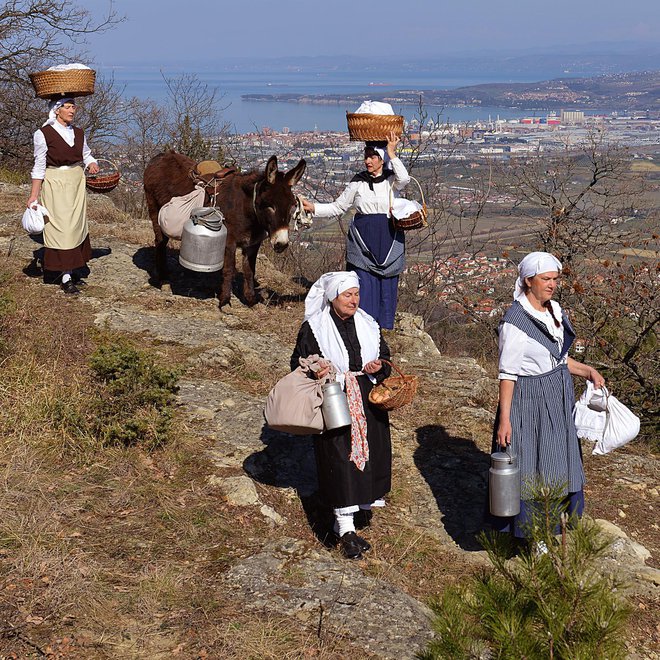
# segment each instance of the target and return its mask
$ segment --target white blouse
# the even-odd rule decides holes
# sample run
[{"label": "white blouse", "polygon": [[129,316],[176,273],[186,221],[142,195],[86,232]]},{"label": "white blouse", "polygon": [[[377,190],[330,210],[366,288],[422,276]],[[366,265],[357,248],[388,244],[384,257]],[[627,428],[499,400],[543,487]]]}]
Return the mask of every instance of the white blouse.
[{"label": "white blouse", "polygon": [[390,187],[395,191],[401,190],[410,182],[410,177],[402,161],[398,157],[390,160],[394,176],[373,184],[373,190],[369,188],[369,183],[365,181],[351,181],[342,193],[333,203],[315,203],[314,217],[321,218],[338,217],[352,207],[362,214],[389,214],[390,208]]},{"label": "white blouse", "polygon": [[[34,165],[31,174],[31,179],[44,179],[46,171],[46,167],[47,145],[45,137],[41,130],[37,130],[34,134]],[[55,121],[52,125],[54,129],[58,132],[69,146],[73,146],[75,140],[74,131],[72,126],[64,126],[59,121]],[[83,162],[85,166],[98,161],[91,156],[91,151],[87,144],[86,137],[84,137],[82,153],[83,157]]]},{"label": "white blouse", "polygon": [[[566,363],[569,356],[565,355],[558,362],[545,347],[515,326],[505,322],[500,328],[499,341],[499,380],[517,380],[518,376],[539,375],[550,371],[560,364]],[[549,311],[540,312],[533,308],[524,294],[518,300],[526,311],[535,318],[542,321],[557,343],[560,350],[563,345],[564,337],[564,331],[563,322],[558,329],[555,324]],[[561,320],[562,314],[560,305],[554,301],[550,301],[556,319]]]}]

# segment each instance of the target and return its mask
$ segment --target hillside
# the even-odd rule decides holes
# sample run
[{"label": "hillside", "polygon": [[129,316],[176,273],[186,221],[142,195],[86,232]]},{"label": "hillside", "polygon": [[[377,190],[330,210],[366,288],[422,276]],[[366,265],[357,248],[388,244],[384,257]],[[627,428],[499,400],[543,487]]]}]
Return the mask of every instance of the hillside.
[{"label": "hillside", "polygon": [[[220,312],[213,297],[213,278],[183,272],[172,253],[173,286],[159,291],[148,284],[152,255],[149,221],[128,218],[102,196],[91,196],[89,210],[94,257],[85,293],[73,300],[56,287],[43,284],[32,259],[39,245],[23,233],[19,222],[28,189],[0,183],[0,243],[5,290],[12,296],[11,348],[4,364],[0,514],[1,657],[85,658],[413,658],[433,635],[428,598],[489,564],[477,541],[484,509],[496,383],[474,359],[441,356],[417,319],[403,314],[388,339],[398,364],[422,378],[416,402],[392,415],[395,483],[387,505],[365,532],[374,549],[364,561],[351,564],[324,543],[328,517],[317,501],[311,438],[289,437],[264,427],[261,409],[270,386],[285,372],[301,319],[303,288],[284,275],[262,254],[256,268],[266,302],[249,309],[234,297],[231,306]],[[37,412],[46,400],[60,421],[91,397],[86,363],[100,336],[125,336],[182,371],[175,415],[176,440],[151,453],[139,448],[85,447],[75,444],[75,435],[46,430]],[[642,444],[633,443],[623,451],[595,458],[585,446],[588,513],[617,535],[602,568],[627,576],[634,615],[630,631],[630,658],[659,658],[656,611],[660,590],[660,530],[657,523],[659,462]],[[24,357],[12,361],[12,349]]]},{"label": "hillside", "polygon": [[356,107],[365,99],[384,101],[395,105],[419,105],[420,96],[426,106],[462,106],[513,107],[523,109],[606,109],[630,112],[635,110],[656,112],[660,110],[660,70],[621,74],[614,74],[585,78],[564,78],[528,83],[496,83],[468,86],[451,89],[429,89],[397,90],[375,87],[368,95],[360,94],[351,95],[253,94],[244,95],[243,99],[258,101],[282,101],[319,104],[340,103]]}]

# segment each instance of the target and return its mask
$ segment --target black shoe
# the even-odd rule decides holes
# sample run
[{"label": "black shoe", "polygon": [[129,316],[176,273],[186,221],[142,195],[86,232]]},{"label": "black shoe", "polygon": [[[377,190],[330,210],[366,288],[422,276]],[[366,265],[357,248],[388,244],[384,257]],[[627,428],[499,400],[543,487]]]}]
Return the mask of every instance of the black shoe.
[{"label": "black shoe", "polygon": [[355,534],[355,538],[357,542],[360,547],[362,552],[366,552],[370,550],[371,546],[369,542],[365,539],[359,535]]},{"label": "black shoe", "polygon": [[74,282],[71,279],[66,282],[61,284],[61,289],[67,294],[74,294],[72,295],[80,294],[80,291]]},{"label": "black shoe", "polygon": [[340,539],[340,543],[342,551],[345,557],[349,559],[358,559],[362,558],[362,546],[359,542],[364,540],[357,536],[356,532],[346,532]]}]

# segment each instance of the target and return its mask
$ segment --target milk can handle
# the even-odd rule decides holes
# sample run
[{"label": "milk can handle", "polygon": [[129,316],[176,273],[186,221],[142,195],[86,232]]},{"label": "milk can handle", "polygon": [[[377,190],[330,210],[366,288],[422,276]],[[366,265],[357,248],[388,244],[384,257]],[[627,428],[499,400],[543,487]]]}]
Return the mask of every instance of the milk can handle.
[{"label": "milk can handle", "polygon": [[507,455],[509,459],[509,463],[512,464],[514,459],[514,458],[510,451],[510,445],[507,445],[506,448],[499,446],[500,451],[504,451]]}]

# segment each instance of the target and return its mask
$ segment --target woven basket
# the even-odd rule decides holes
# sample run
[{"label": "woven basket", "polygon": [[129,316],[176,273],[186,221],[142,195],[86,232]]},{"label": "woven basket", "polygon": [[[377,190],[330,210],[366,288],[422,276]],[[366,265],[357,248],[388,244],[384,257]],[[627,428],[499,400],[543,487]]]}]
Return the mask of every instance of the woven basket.
[{"label": "woven basket", "polygon": [[417,179],[411,176],[410,178],[416,183],[420,191],[422,208],[421,210],[403,218],[398,218],[394,216],[392,212],[393,196],[392,190],[390,187],[390,213],[393,229],[400,230],[404,231],[428,227],[427,219],[428,215],[427,207],[425,203],[423,191],[421,185]]},{"label": "woven basket", "polygon": [[355,113],[346,113],[349,134],[351,141],[386,141],[389,133],[393,131],[399,136],[403,133],[404,118],[400,115],[382,115]]},{"label": "woven basket", "polygon": [[45,99],[61,98],[66,96],[79,97],[94,94],[94,88],[96,72],[91,69],[70,69],[63,71],[52,71],[48,70],[30,74],[29,75],[37,97]]},{"label": "woven basket", "polygon": [[116,188],[120,180],[121,176],[119,169],[115,163],[106,159],[101,158],[96,160],[99,163],[103,162],[108,164],[115,170],[107,173],[101,171],[95,175],[90,174],[86,171],[86,185],[87,189],[93,192],[102,193],[110,192]]},{"label": "woven basket", "polygon": [[404,375],[397,366],[386,360],[381,360],[396,370],[399,375],[386,378],[383,382],[373,387],[369,395],[369,401],[377,408],[388,411],[397,409],[411,402],[416,392],[418,384],[418,377],[414,375]]}]

